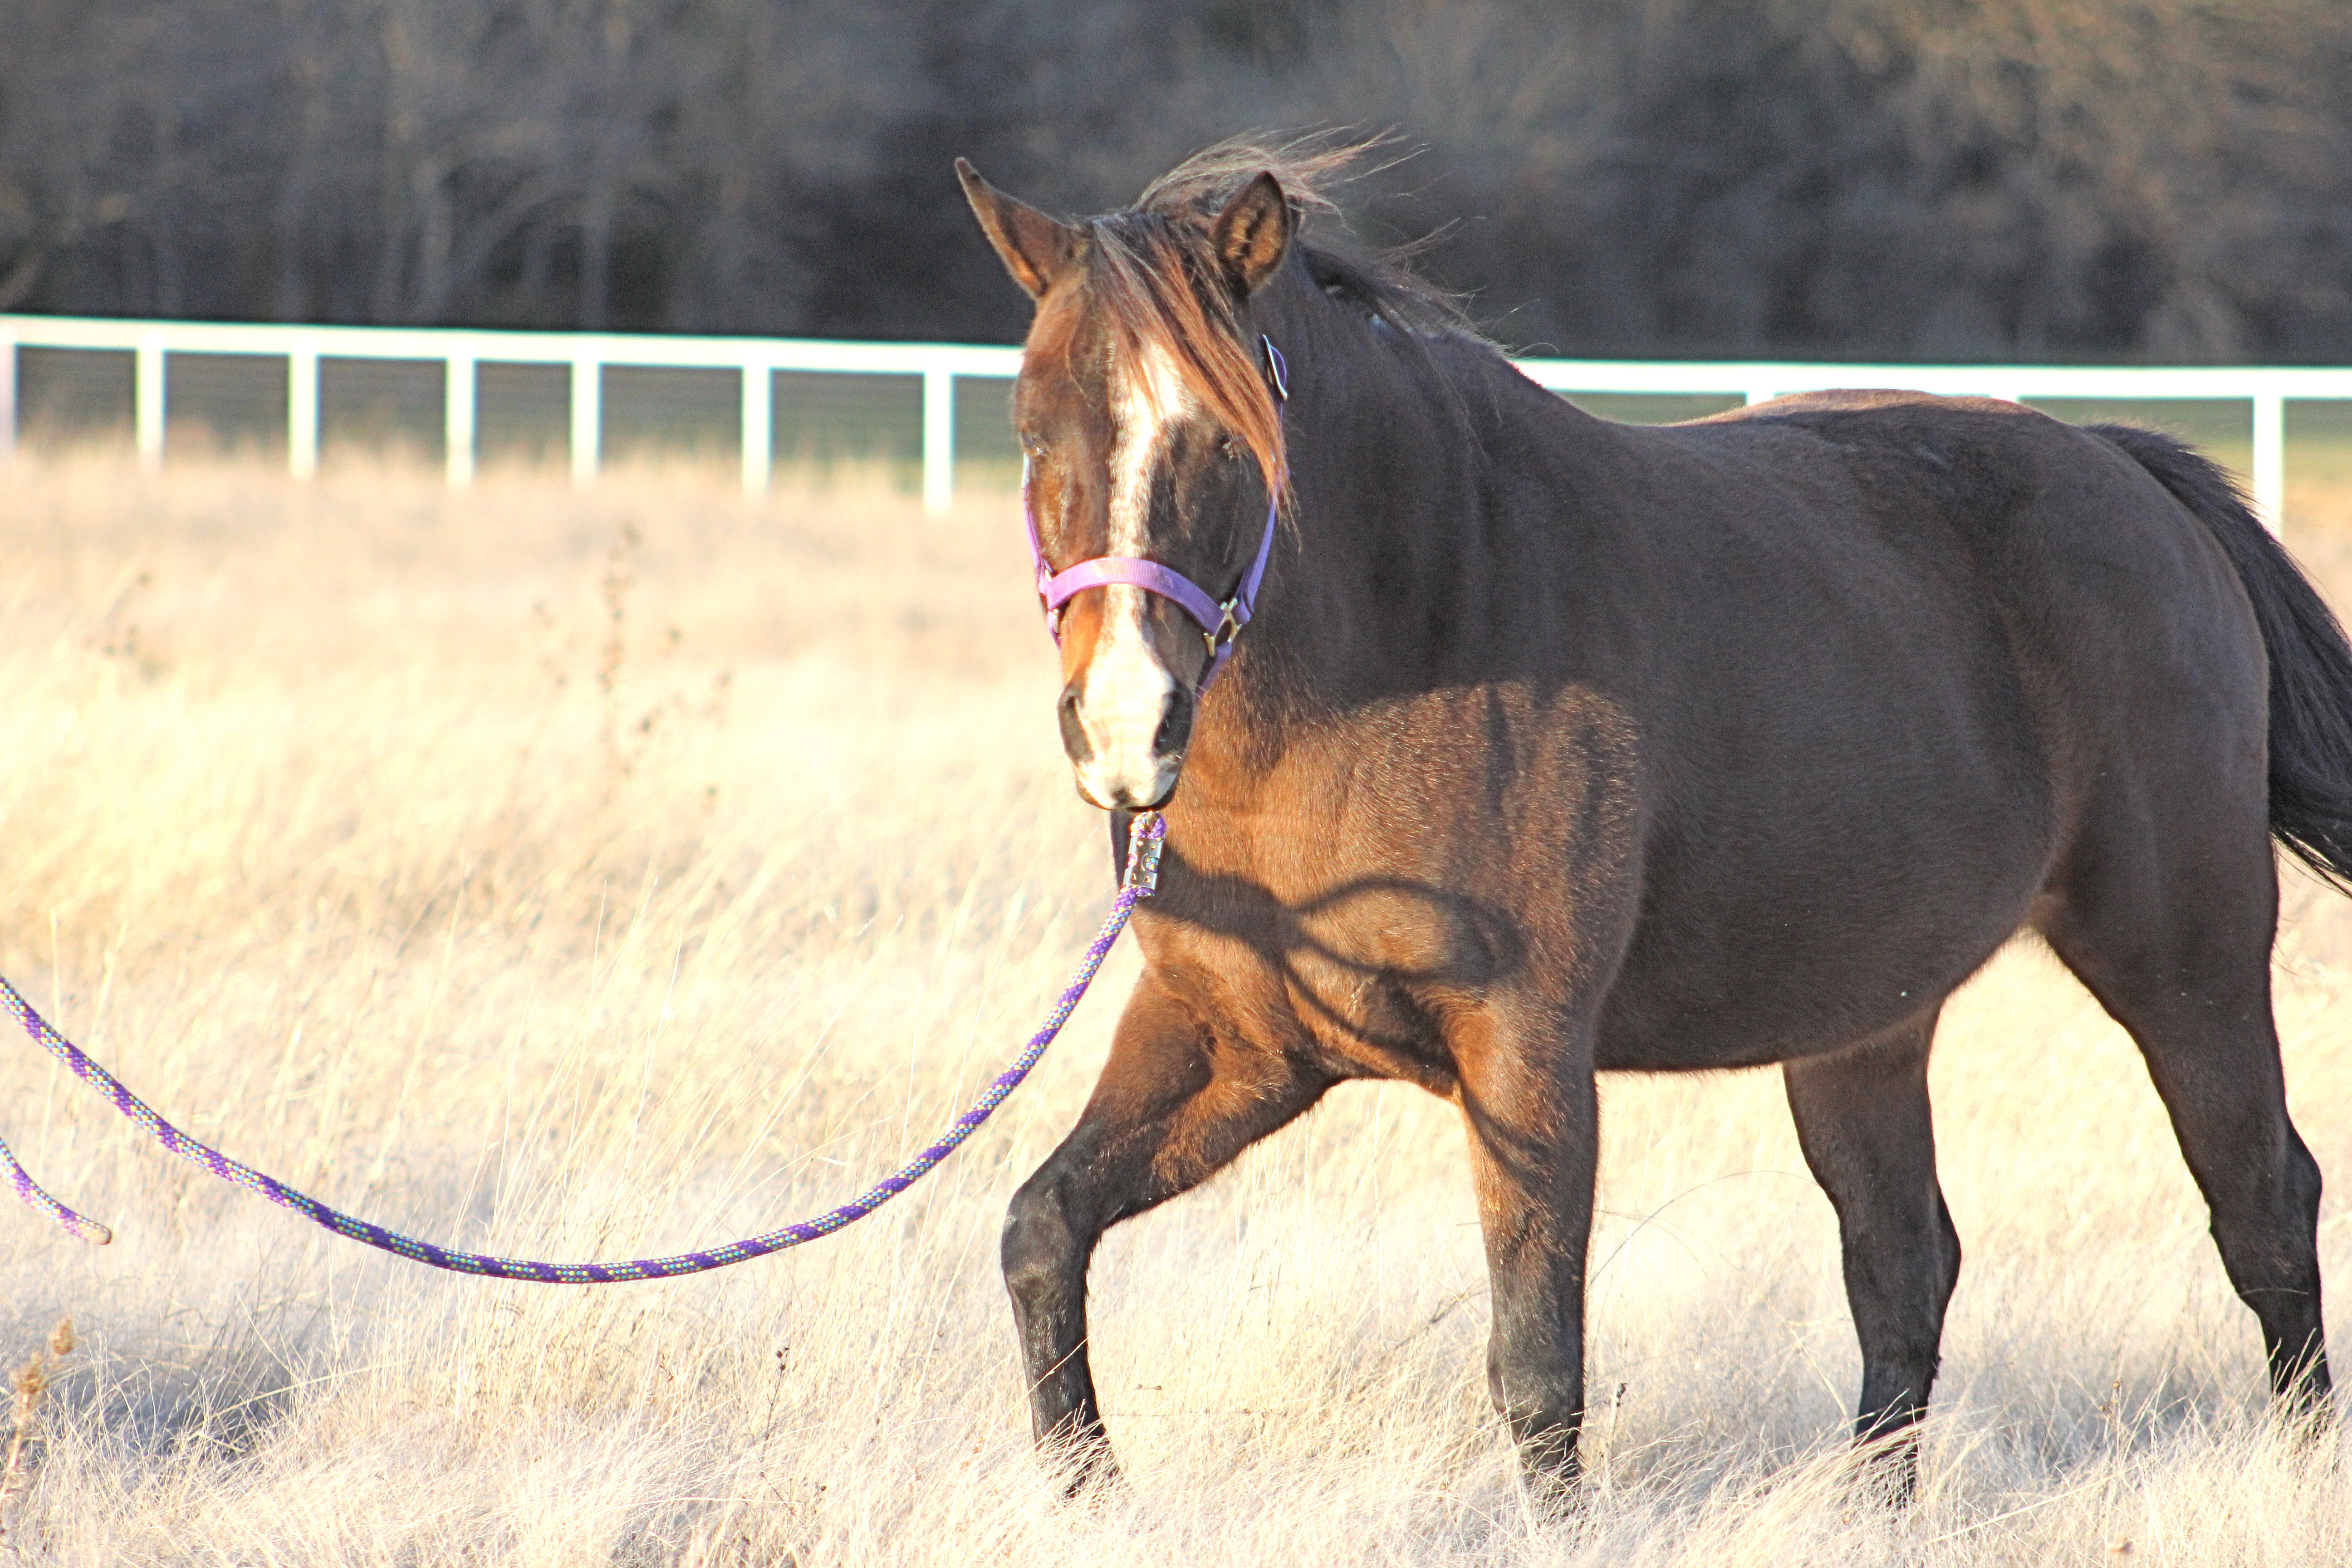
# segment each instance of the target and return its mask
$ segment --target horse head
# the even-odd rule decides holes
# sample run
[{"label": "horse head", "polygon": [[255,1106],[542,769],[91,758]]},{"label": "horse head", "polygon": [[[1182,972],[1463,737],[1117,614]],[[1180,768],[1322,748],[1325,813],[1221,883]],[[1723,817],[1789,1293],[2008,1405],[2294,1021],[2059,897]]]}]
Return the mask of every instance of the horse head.
[{"label": "horse head", "polygon": [[960,159],[957,172],[984,232],[1036,308],[1014,396],[1014,421],[1024,456],[1024,499],[1042,595],[1062,654],[1060,728],[1080,794],[1104,809],[1155,809],[1173,795],[1207,683],[1231,655],[1265,565],[1286,470],[1280,406],[1286,394],[1279,353],[1252,325],[1253,300],[1279,272],[1297,226],[1290,202],[1271,173],[1148,197],[1139,207],[1076,225],[1058,220],[995,190]]}]

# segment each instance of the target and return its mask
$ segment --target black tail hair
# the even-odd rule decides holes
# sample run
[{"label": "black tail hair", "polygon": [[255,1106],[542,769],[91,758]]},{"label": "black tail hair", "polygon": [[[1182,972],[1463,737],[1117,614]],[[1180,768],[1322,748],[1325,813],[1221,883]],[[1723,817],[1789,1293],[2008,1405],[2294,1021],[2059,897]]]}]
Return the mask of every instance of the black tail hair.
[{"label": "black tail hair", "polygon": [[2352,650],[2341,624],[2292,556],[2254,515],[2234,479],[2208,458],[2167,435],[2130,426],[2100,425],[2089,428],[2132,457],[2210,530],[2234,568],[2252,604],[2269,661],[2269,812],[2273,837],[2313,870],[2345,891],[2352,891]]}]

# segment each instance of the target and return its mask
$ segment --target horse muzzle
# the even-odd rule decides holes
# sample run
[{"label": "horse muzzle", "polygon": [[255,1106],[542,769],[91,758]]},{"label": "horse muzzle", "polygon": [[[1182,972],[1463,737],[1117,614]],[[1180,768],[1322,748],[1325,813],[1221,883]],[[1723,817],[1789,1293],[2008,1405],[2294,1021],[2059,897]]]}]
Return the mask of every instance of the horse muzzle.
[{"label": "horse muzzle", "polygon": [[1108,682],[1093,668],[1066,688],[1057,708],[1062,736],[1080,795],[1098,808],[1133,810],[1158,809],[1173,795],[1191,736],[1196,699],[1152,660],[1150,668],[1160,679]]}]

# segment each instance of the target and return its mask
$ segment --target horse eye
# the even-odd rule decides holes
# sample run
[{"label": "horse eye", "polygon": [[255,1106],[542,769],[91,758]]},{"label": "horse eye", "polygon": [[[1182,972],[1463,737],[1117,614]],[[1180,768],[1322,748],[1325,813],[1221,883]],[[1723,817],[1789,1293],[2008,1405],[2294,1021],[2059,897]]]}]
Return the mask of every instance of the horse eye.
[{"label": "horse eye", "polygon": [[1241,445],[1233,436],[1227,435],[1219,439],[1219,451],[1222,457],[1229,460],[1237,459],[1242,454]]},{"label": "horse eye", "polygon": [[1033,459],[1042,460],[1048,455],[1045,442],[1036,436],[1024,434],[1020,438],[1020,444],[1024,453]]}]

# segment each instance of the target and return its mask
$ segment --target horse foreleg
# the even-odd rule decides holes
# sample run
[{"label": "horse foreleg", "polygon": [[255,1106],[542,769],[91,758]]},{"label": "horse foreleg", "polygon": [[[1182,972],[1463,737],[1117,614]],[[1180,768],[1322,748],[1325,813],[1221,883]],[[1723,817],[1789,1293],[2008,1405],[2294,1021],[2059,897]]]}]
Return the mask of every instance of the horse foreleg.
[{"label": "horse foreleg", "polygon": [[1531,1483],[1542,1493],[1559,1490],[1575,1481],[1584,1397],[1584,1292],[1597,1154],[1597,1110],[1588,1036],[1539,1005],[1488,1003],[1453,1017],[1446,1031],[1455,1063],[1492,1286],[1492,1325],[1488,1368],[1491,1396],[1511,1428]]},{"label": "horse foreleg", "polygon": [[1125,1009],[1101,1078],[1076,1127],[1013,1196],[1001,1252],[1031,1393],[1034,1430],[1041,1448],[1067,1450],[1077,1466],[1074,1487],[1110,1468],[1110,1457],[1087,1354],[1086,1279],[1090,1256],[1105,1230],[1194,1186],[1316,1102],[1332,1080],[1286,1058],[1224,1042],[1202,1027],[1146,975]]},{"label": "horse foreleg", "polygon": [[1933,1014],[1893,1035],[1833,1053],[1788,1062],[1782,1072],[1803,1155],[1838,1215],[1846,1291],[1863,1354],[1864,1378],[1855,1425],[1856,1442],[1880,1446],[1896,1499],[1907,1499],[1916,1486],[1916,1423],[1926,1411],[1937,1365],[1944,1316],[1961,1264],[1958,1240],[1938,1185],[1926,1071],[1935,1023]]}]

